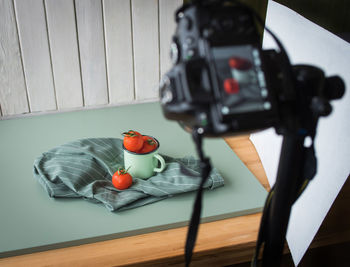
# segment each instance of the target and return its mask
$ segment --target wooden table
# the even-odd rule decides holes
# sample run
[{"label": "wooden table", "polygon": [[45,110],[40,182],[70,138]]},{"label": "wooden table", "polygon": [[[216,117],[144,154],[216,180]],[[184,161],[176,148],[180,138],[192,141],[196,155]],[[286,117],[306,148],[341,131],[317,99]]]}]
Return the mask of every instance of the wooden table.
[{"label": "wooden table", "polygon": [[[124,238],[72,247],[0,259],[0,266],[119,266],[183,266],[184,245],[187,231],[187,226],[174,229]],[[191,266],[222,266],[250,261],[254,250],[260,221],[261,213],[257,213],[209,223],[201,224],[193,258]],[[317,247],[350,241],[349,219],[345,216],[341,222],[336,219],[339,214],[350,213],[349,202],[350,185],[348,181],[337,199],[330,212],[331,217],[327,216],[311,247]],[[225,140],[266,189],[269,190],[268,182],[257,153],[248,136],[226,138]]]}]

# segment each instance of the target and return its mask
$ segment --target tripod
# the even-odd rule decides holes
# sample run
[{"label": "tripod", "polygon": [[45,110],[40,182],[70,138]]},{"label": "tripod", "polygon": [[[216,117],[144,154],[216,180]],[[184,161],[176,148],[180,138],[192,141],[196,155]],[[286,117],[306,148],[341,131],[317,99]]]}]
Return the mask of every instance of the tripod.
[{"label": "tripod", "polygon": [[[304,190],[311,179],[315,176],[317,167],[314,144],[319,117],[329,115],[332,109],[330,104],[330,100],[341,98],[346,90],[343,81],[337,76],[326,78],[322,70],[312,66],[304,65],[293,66],[293,76],[295,80],[294,91],[295,89],[294,101],[284,101],[281,124],[275,127],[278,134],[283,135],[283,140],[276,182],[270,191],[266,200],[260,226],[255,254],[251,266],[257,266],[260,250],[263,244],[262,267],[274,267],[280,265],[291,209],[294,203]],[[202,148],[202,132],[200,128],[194,128],[192,134],[201,163],[201,171],[202,180],[196,198],[187,237],[185,252],[186,266],[189,266],[197,234],[202,204],[202,197],[203,185],[208,177],[211,167],[209,159],[204,156]]]}]

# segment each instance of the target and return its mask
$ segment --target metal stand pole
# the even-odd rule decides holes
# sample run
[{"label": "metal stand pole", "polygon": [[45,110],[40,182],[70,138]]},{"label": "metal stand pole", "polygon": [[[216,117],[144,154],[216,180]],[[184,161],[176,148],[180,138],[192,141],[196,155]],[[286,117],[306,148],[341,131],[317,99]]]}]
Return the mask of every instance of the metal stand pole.
[{"label": "metal stand pole", "polygon": [[280,263],[283,251],[285,238],[286,235],[291,208],[296,198],[301,181],[304,164],[305,150],[303,145],[304,141],[304,136],[298,136],[295,134],[288,134],[284,136],[276,181],[274,187],[274,193],[272,197],[268,213],[268,224],[264,226],[266,227],[262,265],[268,267],[280,266]]}]

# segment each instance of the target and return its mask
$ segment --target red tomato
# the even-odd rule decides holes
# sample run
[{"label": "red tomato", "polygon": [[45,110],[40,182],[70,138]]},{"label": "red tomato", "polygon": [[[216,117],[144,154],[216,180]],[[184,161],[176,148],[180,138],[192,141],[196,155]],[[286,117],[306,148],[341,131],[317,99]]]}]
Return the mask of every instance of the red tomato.
[{"label": "red tomato", "polygon": [[115,188],[122,190],[129,188],[132,184],[132,177],[125,169],[121,168],[119,168],[118,171],[116,171],[112,177],[112,182]]},{"label": "red tomato", "polygon": [[142,148],[144,142],[141,134],[135,131],[131,130],[128,131],[123,133],[124,138],[123,141],[124,147],[128,150],[132,152],[136,152]]},{"label": "red tomato", "polygon": [[149,136],[143,136],[143,140],[144,140],[143,146],[140,151],[137,152],[140,153],[147,153],[152,151],[156,149],[157,147],[157,141],[151,137]]}]

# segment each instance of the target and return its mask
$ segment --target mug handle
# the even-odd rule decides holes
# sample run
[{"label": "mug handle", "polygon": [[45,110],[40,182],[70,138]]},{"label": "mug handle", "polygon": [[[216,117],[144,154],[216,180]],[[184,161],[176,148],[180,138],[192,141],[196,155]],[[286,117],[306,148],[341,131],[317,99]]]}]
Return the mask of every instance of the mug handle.
[{"label": "mug handle", "polygon": [[162,172],[165,168],[166,165],[165,162],[164,158],[158,154],[154,154],[154,156],[160,163],[160,168],[154,168],[154,172]]}]

